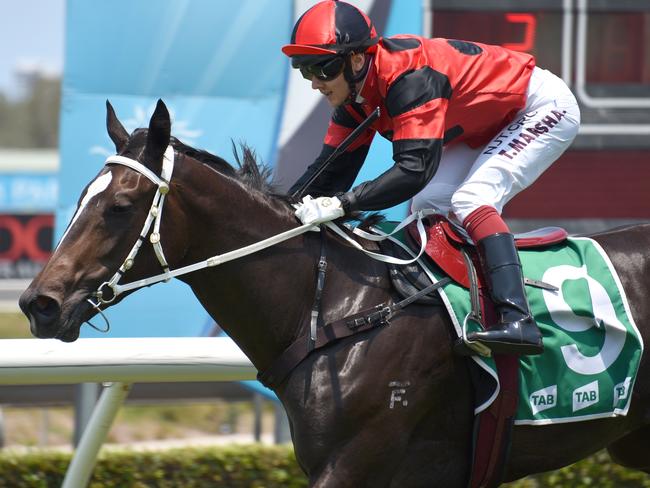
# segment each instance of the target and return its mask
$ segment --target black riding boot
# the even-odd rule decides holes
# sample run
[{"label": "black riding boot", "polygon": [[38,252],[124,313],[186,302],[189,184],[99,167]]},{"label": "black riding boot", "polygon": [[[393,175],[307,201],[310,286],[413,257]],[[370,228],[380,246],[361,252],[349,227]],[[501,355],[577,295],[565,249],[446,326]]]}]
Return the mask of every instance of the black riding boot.
[{"label": "black riding boot", "polygon": [[497,354],[533,355],[543,353],[543,345],[541,333],[530,312],[523,281],[521,266],[515,245],[513,235],[509,233],[501,233],[486,237],[477,243],[480,259],[485,275],[491,296],[499,317],[498,323],[493,327],[487,330],[468,334],[467,340],[481,342]]}]

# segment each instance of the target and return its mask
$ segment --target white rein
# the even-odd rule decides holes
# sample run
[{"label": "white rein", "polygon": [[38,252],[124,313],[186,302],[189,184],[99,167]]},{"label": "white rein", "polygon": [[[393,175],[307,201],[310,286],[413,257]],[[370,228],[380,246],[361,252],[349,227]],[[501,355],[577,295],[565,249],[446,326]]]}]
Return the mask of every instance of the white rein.
[{"label": "white rein", "polygon": [[[126,166],[138,172],[153,182],[157,187],[150,210],[138,239],[117,272],[107,281],[101,284],[92,295],[97,301],[87,300],[99,311],[100,306],[112,303],[116,297],[126,292],[206,268],[216,266],[257,252],[310,231],[319,229],[319,224],[305,224],[244,247],[211,257],[203,261],[176,269],[170,270],[161,245],[160,228],[165,197],[169,191],[174,165],[174,150],[170,145],[164,153],[162,170],[160,178],[141,163],[133,159],[117,155],[108,157],[105,165],[118,164]],[[382,241],[400,230],[416,219],[422,248],[414,259],[404,260],[368,251],[357,242],[349,237],[342,229],[332,222],[322,223],[352,245],[372,258],[385,262],[396,264],[409,264],[419,259],[426,247],[427,241],[422,219],[428,215],[434,214],[435,210],[421,210],[412,214],[399,224],[391,234],[373,234],[354,228],[353,233],[363,238],[375,241]],[[131,268],[143,242],[153,223],[153,230],[148,237],[164,273],[147,278],[120,285],[119,282],[125,272]],[[112,294],[108,299],[104,297],[104,288],[109,288]]]}]

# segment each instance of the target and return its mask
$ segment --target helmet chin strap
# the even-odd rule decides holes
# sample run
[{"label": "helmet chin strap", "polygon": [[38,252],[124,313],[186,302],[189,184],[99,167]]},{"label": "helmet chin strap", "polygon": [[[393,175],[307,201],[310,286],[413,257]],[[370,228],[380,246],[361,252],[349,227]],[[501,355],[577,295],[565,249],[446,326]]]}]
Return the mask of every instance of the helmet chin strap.
[{"label": "helmet chin strap", "polygon": [[353,70],[351,63],[351,53],[345,57],[345,61],[343,73],[344,77],[348,84],[350,92],[345,102],[346,104],[356,102],[357,92],[356,84],[363,80],[366,76],[368,72],[372,58],[372,55],[364,54],[364,63],[362,68],[356,75]]}]

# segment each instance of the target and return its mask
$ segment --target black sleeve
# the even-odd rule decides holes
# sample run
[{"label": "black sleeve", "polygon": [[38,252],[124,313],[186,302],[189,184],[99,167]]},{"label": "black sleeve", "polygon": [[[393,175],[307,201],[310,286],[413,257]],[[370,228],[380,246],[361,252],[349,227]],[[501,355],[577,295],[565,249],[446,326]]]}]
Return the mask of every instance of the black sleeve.
[{"label": "black sleeve", "polygon": [[[329,165],[303,193],[303,195],[310,195],[314,197],[329,196],[346,191],[351,187],[363,164],[369,150],[369,145],[363,145],[354,150],[345,152],[329,163]],[[314,162],[290,189],[288,194],[292,194],[300,188],[321,166],[324,161],[328,158],[335,148],[324,144],[321,153]]]},{"label": "black sleeve", "polygon": [[393,158],[396,163],[388,170],[374,180],[362,183],[344,196],[345,204],[349,210],[359,210],[363,211],[376,210],[382,210],[401,203],[409,199],[425,187],[437,170],[441,155],[443,144],[442,139],[408,139],[393,142],[394,152]]},{"label": "black sleeve", "polygon": [[[443,138],[430,138],[426,136],[419,138],[416,134],[407,139],[400,139],[393,142],[393,159],[395,163],[391,168],[374,180],[363,183],[341,197],[344,207],[347,211],[360,210],[382,210],[401,203],[411,198],[426,186],[437,170],[441,156],[443,144]],[[437,71],[428,66],[417,69],[406,71],[396,78],[388,89],[385,101],[388,115],[392,118],[417,110],[433,100],[442,99],[450,99],[453,91],[448,78],[445,74]],[[437,117],[443,117],[444,113],[438,113]]]}]

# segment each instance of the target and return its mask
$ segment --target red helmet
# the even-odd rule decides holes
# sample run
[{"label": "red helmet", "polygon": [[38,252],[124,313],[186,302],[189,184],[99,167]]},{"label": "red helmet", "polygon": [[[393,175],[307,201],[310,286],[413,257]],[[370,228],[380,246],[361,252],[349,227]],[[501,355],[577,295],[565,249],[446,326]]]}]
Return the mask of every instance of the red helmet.
[{"label": "red helmet", "polygon": [[342,1],[332,0],[325,0],[315,5],[305,12],[295,24],[291,38],[291,44],[283,46],[282,51],[288,56],[347,54],[353,52],[362,52],[375,45],[379,39],[371,21],[366,14],[354,6]]}]

